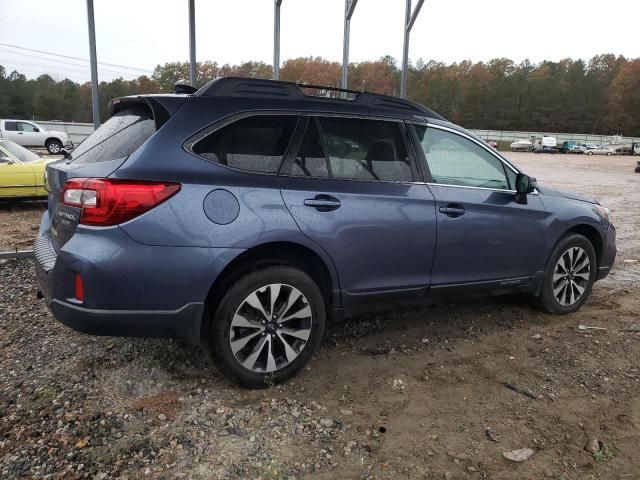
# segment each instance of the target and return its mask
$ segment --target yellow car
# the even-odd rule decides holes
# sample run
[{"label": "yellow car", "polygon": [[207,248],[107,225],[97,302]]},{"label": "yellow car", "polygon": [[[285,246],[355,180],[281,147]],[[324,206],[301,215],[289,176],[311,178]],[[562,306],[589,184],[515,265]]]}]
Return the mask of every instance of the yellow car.
[{"label": "yellow car", "polygon": [[13,198],[46,197],[47,193],[44,187],[44,177],[46,165],[54,160],[43,159],[34,153],[19,145],[9,140],[0,139],[0,199],[5,198]]}]

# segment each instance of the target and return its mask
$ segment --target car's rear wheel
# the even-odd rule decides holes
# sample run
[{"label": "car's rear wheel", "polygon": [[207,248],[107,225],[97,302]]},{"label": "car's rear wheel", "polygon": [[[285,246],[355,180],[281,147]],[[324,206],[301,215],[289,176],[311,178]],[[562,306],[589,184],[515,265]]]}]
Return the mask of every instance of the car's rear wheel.
[{"label": "car's rear wheel", "polygon": [[62,149],[62,145],[59,141],[55,140],[49,140],[46,145],[47,151],[51,154],[56,155],[54,154],[59,154]]},{"label": "car's rear wheel", "polygon": [[248,274],[231,286],[221,300],[213,318],[210,331],[210,344],[213,355],[223,373],[235,382],[250,388],[263,388],[283,382],[299,371],[308,361],[321,342],[326,324],[326,310],[323,296],[318,286],[305,272],[288,266],[273,266]]},{"label": "car's rear wheel", "polygon": [[550,313],[561,314],[571,313],[579,309],[589,296],[596,277],[597,267],[596,255],[592,244],[587,238],[579,234],[568,234],[560,240],[553,251],[547,266],[539,301],[540,305]]}]

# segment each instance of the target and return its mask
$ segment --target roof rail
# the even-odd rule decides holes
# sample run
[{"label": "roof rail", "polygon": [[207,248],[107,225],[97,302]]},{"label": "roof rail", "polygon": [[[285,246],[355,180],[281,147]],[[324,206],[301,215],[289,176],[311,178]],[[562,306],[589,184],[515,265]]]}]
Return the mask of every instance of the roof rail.
[{"label": "roof rail", "polygon": [[[360,105],[366,105],[378,108],[388,108],[414,111],[428,117],[445,120],[442,116],[419,104],[406,99],[363,91],[344,89],[336,87],[252,78],[232,77],[221,77],[207,83],[196,92],[194,96],[249,97],[276,98],[293,100],[312,99],[318,99],[325,101],[351,102]],[[304,93],[303,89],[325,90],[346,93],[350,95],[350,99],[309,95]]]}]

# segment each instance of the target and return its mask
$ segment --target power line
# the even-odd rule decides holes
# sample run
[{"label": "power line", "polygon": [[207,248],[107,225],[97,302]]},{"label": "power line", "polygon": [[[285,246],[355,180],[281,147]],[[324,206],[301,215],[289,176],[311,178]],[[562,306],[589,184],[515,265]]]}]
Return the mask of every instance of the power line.
[{"label": "power line", "polygon": [[[66,66],[62,67],[58,67],[51,65],[42,65],[34,63],[25,62],[13,60],[1,60],[7,62],[7,64],[22,65],[24,66],[39,67],[41,68],[40,72],[50,72],[55,71],[64,73],[69,72],[87,73],[87,68],[81,65],[73,65],[77,68]],[[135,74],[133,74],[126,72],[115,71],[101,68],[100,71],[106,73],[113,75],[127,76],[135,78]],[[54,59],[49,61],[55,61]]]},{"label": "power line", "polygon": [[[8,53],[14,55],[19,55],[22,57],[29,57],[38,59],[43,61],[60,63],[70,65],[76,67],[80,67],[84,71],[88,71],[87,66],[62,60],[48,58],[36,55],[33,55],[25,53],[19,53],[11,51],[6,49],[0,48],[0,52]],[[135,76],[139,74],[136,74],[131,72],[127,72],[116,70],[101,68],[100,67],[100,71],[115,74],[119,74],[129,76]],[[10,59],[6,59],[7,62],[12,63],[21,63]]]},{"label": "power line", "polygon": [[[90,61],[89,60],[78,57],[69,56],[45,51],[27,48],[5,43],[0,43],[1,47],[2,46],[28,51],[64,58],[86,62]],[[136,68],[123,65],[113,64],[102,62],[98,62],[102,65],[139,71],[147,73],[152,73],[152,71],[145,69]]]}]

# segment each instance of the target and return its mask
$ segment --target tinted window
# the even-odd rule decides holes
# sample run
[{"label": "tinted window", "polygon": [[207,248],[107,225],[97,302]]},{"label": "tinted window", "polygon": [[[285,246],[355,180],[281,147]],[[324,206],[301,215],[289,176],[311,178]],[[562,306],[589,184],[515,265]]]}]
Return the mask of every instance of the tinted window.
[{"label": "tinted window", "polygon": [[311,118],[308,123],[303,141],[299,151],[293,162],[289,174],[296,176],[323,177],[329,177],[328,160],[325,155],[315,118]]},{"label": "tinted window", "polygon": [[17,122],[13,122],[7,121],[5,123],[5,130],[10,131],[16,131],[18,130],[17,126]]},{"label": "tinted window", "polygon": [[24,132],[36,132],[38,131],[32,124],[23,122],[19,122],[18,125],[19,130],[23,131]]},{"label": "tinted window", "polygon": [[195,144],[193,148],[194,152],[212,161],[235,168],[254,172],[271,173],[276,173],[279,169],[282,158],[287,148],[297,121],[297,116],[289,115],[257,115],[241,119],[217,130]]},{"label": "tinted window", "polygon": [[483,148],[466,138],[450,132],[424,126],[416,125],[415,128],[425,154],[430,172],[434,183],[500,189],[509,189],[509,183],[506,176],[504,165],[500,160]]},{"label": "tinted window", "polygon": [[320,121],[329,160],[330,176],[334,178],[379,181],[394,181],[407,182],[413,180],[410,163],[400,128],[397,122],[346,118],[321,118]]},{"label": "tinted window", "polygon": [[72,154],[73,161],[79,163],[94,163],[127,157],[137,150],[144,142],[152,136],[155,131],[155,124],[149,109],[143,106],[136,105],[122,109],[103,124],[74,150]]}]

